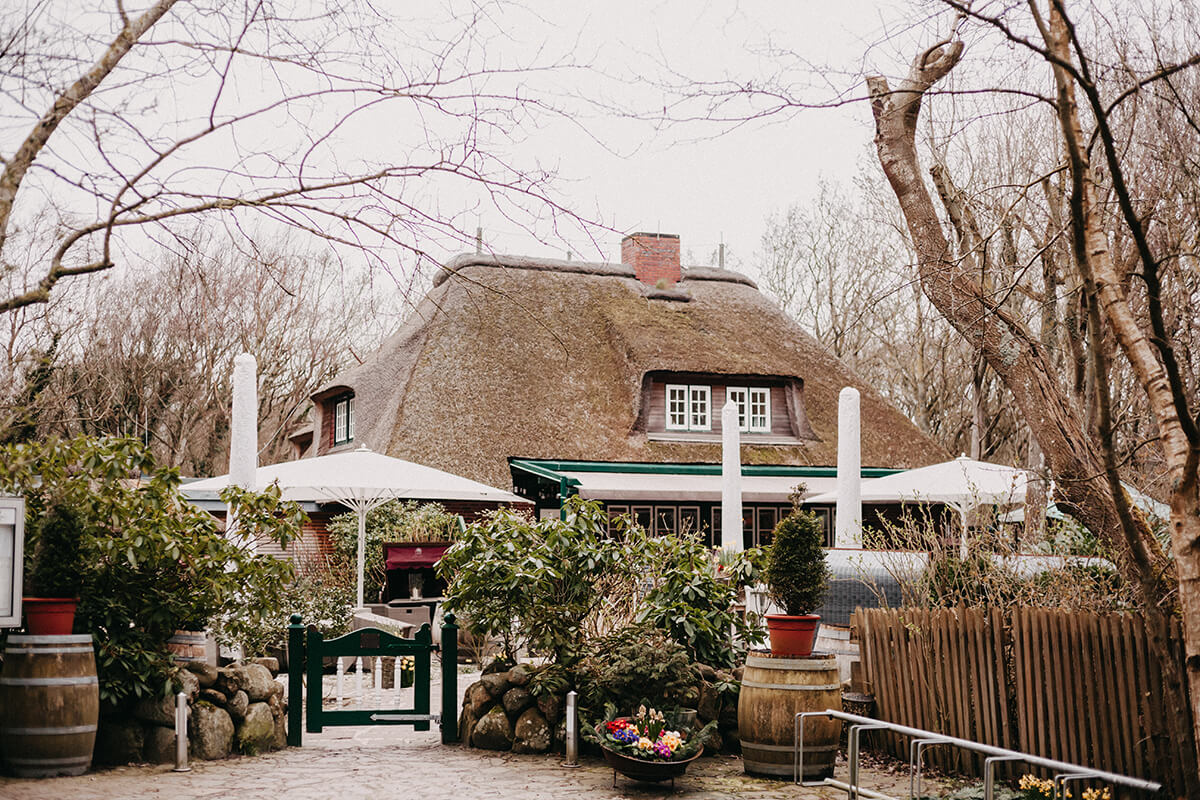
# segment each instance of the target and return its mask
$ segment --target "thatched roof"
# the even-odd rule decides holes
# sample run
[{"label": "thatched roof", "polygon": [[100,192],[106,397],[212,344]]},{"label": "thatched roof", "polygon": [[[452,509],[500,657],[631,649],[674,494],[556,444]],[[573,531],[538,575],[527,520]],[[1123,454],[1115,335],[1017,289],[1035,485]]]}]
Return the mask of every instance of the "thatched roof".
[{"label": "thatched roof", "polygon": [[908,468],[944,460],[948,454],[803,331],[743,275],[706,267],[684,269],[683,280],[666,291],[638,282],[629,266],[470,254],[451,261],[411,317],[370,360],[334,379],[317,397],[348,387],[355,392],[356,443],[496,486],[510,486],[508,457],[649,462],[720,462],[720,443],[652,441],[635,429],[646,372],[668,371],[796,377],[803,381],[804,406],[815,437],[790,446],[745,446],[743,462],[833,466],[836,462],[837,397],[844,385],[861,389],[863,466]]}]

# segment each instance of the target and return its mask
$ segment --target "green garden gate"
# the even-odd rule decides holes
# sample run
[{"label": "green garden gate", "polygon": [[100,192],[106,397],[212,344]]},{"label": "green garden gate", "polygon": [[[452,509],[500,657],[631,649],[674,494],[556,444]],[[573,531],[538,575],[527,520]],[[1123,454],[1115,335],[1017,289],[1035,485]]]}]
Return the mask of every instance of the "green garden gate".
[{"label": "green garden gate", "polygon": [[[440,723],[442,743],[458,742],[457,646],[458,630],[454,615],[447,613],[441,628],[441,713],[431,713],[431,654],[438,647],[433,645],[430,624],[423,624],[412,639],[406,639],[377,628],[361,629],[327,641],[315,628],[306,629],[299,614],[292,615],[289,627],[288,668],[289,679],[288,744],[293,747],[302,745],[302,732],[319,733],[326,726],[411,725],[418,731],[429,731],[431,721]],[[372,658],[410,656],[414,659],[413,707],[396,709],[350,709],[327,710],[323,708],[323,667],[325,658],[350,657]],[[302,703],[305,675],[309,691],[306,703]],[[394,674],[397,687],[401,684],[401,673],[398,664]]]}]

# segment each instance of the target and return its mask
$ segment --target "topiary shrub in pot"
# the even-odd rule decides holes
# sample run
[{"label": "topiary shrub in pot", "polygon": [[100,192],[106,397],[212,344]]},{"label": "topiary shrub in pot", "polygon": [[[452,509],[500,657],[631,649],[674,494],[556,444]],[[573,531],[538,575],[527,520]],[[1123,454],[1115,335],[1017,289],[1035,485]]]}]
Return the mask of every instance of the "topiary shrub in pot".
[{"label": "topiary shrub in pot", "polygon": [[72,633],[81,580],[81,562],[80,557],[82,533],[79,520],[70,509],[60,505],[54,505],[49,508],[38,524],[37,536],[26,578],[27,596],[23,598],[27,629],[31,635],[68,635]]},{"label": "topiary shrub in pot", "polygon": [[812,613],[822,603],[828,587],[829,569],[826,563],[823,527],[817,515],[796,509],[777,524],[763,577],[770,597],[786,613],[765,615],[773,655],[804,657],[810,655],[820,618]]}]

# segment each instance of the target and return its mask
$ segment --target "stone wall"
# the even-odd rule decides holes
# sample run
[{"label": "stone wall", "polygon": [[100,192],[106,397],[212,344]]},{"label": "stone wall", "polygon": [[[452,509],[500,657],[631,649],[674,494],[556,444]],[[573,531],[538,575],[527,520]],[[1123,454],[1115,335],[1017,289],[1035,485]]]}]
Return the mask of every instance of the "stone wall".
[{"label": "stone wall", "polygon": [[[188,724],[189,758],[209,760],[226,758],[232,754],[253,754],[286,747],[286,704],[283,685],[274,679],[279,669],[275,659],[253,659],[246,663],[235,663],[220,669],[204,663],[187,662],[178,674],[181,690],[188,695]],[[94,757],[96,765],[115,765],[133,763],[172,763],[175,759],[175,697],[171,696],[158,701],[142,700],[123,710],[101,716]]]},{"label": "stone wall", "polygon": [[[523,664],[506,671],[487,674],[466,689],[459,721],[459,733],[463,744],[473,747],[518,753],[541,753],[563,749],[565,740],[565,694],[534,697],[528,687],[534,668]],[[698,728],[715,719],[719,724],[705,743],[706,755],[740,752],[737,726],[737,692],[720,692],[719,685],[740,687],[742,668],[729,672],[715,670],[705,665],[696,664],[700,683],[690,692],[696,704]],[[581,734],[581,747],[587,746]]]}]

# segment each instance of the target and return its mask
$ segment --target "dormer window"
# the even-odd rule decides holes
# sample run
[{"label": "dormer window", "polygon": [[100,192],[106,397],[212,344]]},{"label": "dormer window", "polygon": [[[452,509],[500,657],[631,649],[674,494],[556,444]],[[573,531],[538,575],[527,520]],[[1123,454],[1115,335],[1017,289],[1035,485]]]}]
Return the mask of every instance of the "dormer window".
[{"label": "dormer window", "polygon": [[691,431],[711,431],[711,386],[695,384],[668,384],[666,388],[667,408],[666,430]]},{"label": "dormer window", "polygon": [[338,400],[334,403],[333,445],[339,445],[347,443],[354,439],[354,399],[352,395]]},{"label": "dormer window", "polygon": [[818,439],[809,424],[804,410],[803,383],[799,378],[789,376],[652,371],[643,375],[641,404],[634,432],[646,435],[650,440],[676,442],[720,442],[722,434],[722,410],[730,400],[738,410],[738,426],[746,444],[790,445]]}]

